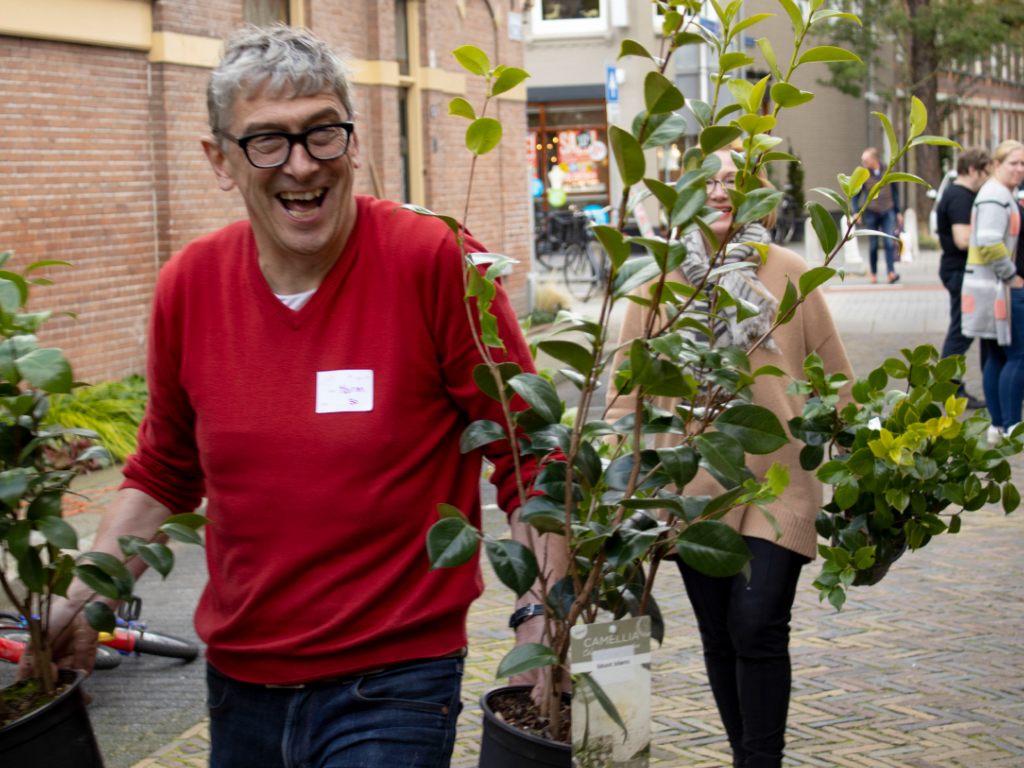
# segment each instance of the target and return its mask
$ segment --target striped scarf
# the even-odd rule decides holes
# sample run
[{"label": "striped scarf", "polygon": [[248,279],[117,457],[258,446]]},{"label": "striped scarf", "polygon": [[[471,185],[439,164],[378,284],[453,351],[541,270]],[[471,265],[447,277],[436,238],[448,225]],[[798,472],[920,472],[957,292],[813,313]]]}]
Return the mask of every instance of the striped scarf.
[{"label": "striped scarf", "polygon": [[[711,329],[715,337],[713,346],[718,347],[734,345],[746,351],[770,329],[780,303],[756,277],[756,268],[729,271],[707,281],[704,292],[708,294],[714,285],[719,285],[735,298],[744,300],[758,307],[760,314],[737,322],[737,308],[733,306],[718,310]],[[743,227],[733,239],[721,266],[741,262],[749,262],[761,266],[761,254],[751,243],[769,245],[772,239],[766,228],[758,222],[752,222]],[[689,283],[695,287],[701,284],[712,267],[701,231],[695,230],[684,237],[687,255],[680,269]],[[708,343],[709,339],[698,330],[688,327],[681,330],[683,336],[696,343]],[[695,300],[689,308],[695,312],[711,312],[710,300]],[[766,349],[781,353],[771,336],[763,345]],[[694,318],[706,325],[711,319],[706,315],[695,314]]]}]

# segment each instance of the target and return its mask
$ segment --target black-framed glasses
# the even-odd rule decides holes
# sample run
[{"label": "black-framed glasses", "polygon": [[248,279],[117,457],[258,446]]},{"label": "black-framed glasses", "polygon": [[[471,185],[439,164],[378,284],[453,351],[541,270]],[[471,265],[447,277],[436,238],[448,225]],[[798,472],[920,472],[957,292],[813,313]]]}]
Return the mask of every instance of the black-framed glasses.
[{"label": "black-framed glasses", "polygon": [[263,132],[236,137],[218,128],[216,132],[238,145],[253,166],[263,169],[281,166],[287,162],[293,147],[296,143],[301,144],[312,158],[324,161],[336,159],[344,155],[348,148],[354,127],[354,122],[340,122],[314,126],[298,133],[278,132]]}]

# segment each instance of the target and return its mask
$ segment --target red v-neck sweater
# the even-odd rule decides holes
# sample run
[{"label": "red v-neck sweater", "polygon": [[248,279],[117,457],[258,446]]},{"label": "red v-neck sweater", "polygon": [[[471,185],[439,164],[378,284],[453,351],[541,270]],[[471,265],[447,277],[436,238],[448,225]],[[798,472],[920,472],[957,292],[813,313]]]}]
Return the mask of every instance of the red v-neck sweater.
[{"label": "red v-neck sweater", "polygon": [[[470,604],[483,590],[478,562],[430,572],[424,541],[440,501],[453,504],[480,526],[479,477],[482,451],[460,454],[458,441],[466,425],[479,418],[503,422],[498,404],[478,391],[471,374],[480,359],[472,340],[463,301],[460,257],[452,234],[443,223],[368,197],[357,197],[358,220],[341,256],[308,303],[295,312],[276,299],[260,271],[250,222],[241,221],[191,243],[161,270],[152,308],[148,363],[150,398],[137,453],[126,462],[124,487],[140,489],[177,512],[191,510],[208,496],[207,559],[210,577],[194,618],[211,664],[228,675],[249,682],[288,684],[345,674],[411,659],[444,655],[466,644],[465,618]],[[314,413],[317,371],[372,369],[373,409],[367,412]],[[509,358],[533,372],[532,360],[506,296],[500,288],[494,306]],[[508,443],[496,442],[487,447],[501,506],[508,512],[518,504]]]}]

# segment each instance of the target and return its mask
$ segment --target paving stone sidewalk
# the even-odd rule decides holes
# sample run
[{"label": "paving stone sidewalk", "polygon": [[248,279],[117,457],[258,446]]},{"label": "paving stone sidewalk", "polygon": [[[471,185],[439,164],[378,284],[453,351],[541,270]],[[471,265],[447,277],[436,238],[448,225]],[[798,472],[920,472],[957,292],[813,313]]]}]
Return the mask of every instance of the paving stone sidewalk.
[{"label": "paving stone sidewalk", "polygon": [[[993,509],[972,514],[957,537],[942,536],[922,552],[906,555],[879,586],[857,589],[841,614],[819,603],[811,585],[818,568],[805,568],[794,612],[794,694],[790,711],[786,766],[905,766],[909,768],[1024,766],[1024,678],[1019,671],[1024,647],[1024,562],[1024,511],[1008,517]],[[97,696],[90,710],[109,768],[206,768],[208,752],[202,665],[132,657],[117,670],[95,675],[86,686]],[[656,593],[668,626],[666,643],[654,655],[654,766],[731,766],[729,750],[706,679],[694,619],[678,579],[666,571]],[[869,286],[863,277],[848,276],[843,286],[825,292],[855,370],[862,376],[902,348],[928,342],[940,347],[946,326],[947,298],[936,278],[937,255],[927,255],[912,265],[900,265],[904,280],[895,286]],[[471,644],[464,684],[464,703],[453,767],[476,766],[480,729],[479,694],[496,684],[493,671],[513,640],[505,626],[512,601],[485,564],[486,592],[469,615]],[[198,549],[181,548],[181,561],[167,582],[143,580],[151,622],[173,635],[192,636],[191,614],[206,574]],[[975,350],[971,352],[967,380],[972,393],[981,394]],[[503,514],[489,509],[485,520],[494,533],[503,529]],[[1024,485],[1024,459],[1014,465],[1017,482]]]}]

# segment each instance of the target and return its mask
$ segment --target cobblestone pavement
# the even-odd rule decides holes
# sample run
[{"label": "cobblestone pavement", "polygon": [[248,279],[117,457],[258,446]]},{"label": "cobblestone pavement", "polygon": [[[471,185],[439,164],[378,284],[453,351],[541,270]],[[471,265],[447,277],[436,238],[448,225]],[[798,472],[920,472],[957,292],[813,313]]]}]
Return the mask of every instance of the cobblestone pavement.
[{"label": "cobblestone pavement", "polygon": [[[966,518],[960,535],[940,537],[921,552],[906,555],[879,586],[856,589],[841,614],[819,603],[811,586],[817,567],[805,568],[794,612],[793,642],[794,692],[790,710],[786,766],[905,766],[909,768],[1024,766],[1024,676],[1019,672],[1024,644],[1024,565],[1019,554],[1024,548],[1024,512],[1008,517],[991,508]],[[119,669],[95,675],[87,685],[96,698],[90,710],[109,768],[206,768],[208,752],[202,663],[187,664],[143,657],[126,659]],[[694,619],[678,579],[666,571],[656,593],[668,626],[666,643],[654,653],[653,765],[717,767],[731,765],[729,750],[706,679]],[[946,295],[936,281],[936,257],[927,255],[912,265],[900,264],[903,281],[895,286],[869,286],[864,278],[851,276],[825,293],[855,369],[862,376],[902,348],[929,342],[940,347],[947,323]],[[485,564],[486,594],[473,606],[469,625],[471,642],[464,684],[464,702],[453,766],[475,767],[480,733],[479,694],[496,684],[493,671],[513,640],[506,624],[512,601]],[[149,575],[141,583],[151,624],[169,633],[192,638],[191,615],[206,575],[199,549],[179,548],[180,563],[166,583]],[[967,379],[970,392],[981,394],[975,349],[971,351]],[[488,527],[497,534],[504,526],[502,514],[492,509],[485,514]],[[1024,458],[1014,466],[1018,484],[1024,483]],[[83,514],[70,519],[85,528],[91,518]],[[493,503],[493,493],[485,482],[485,503]],[[0,685],[4,684],[10,668],[0,669]]]}]

